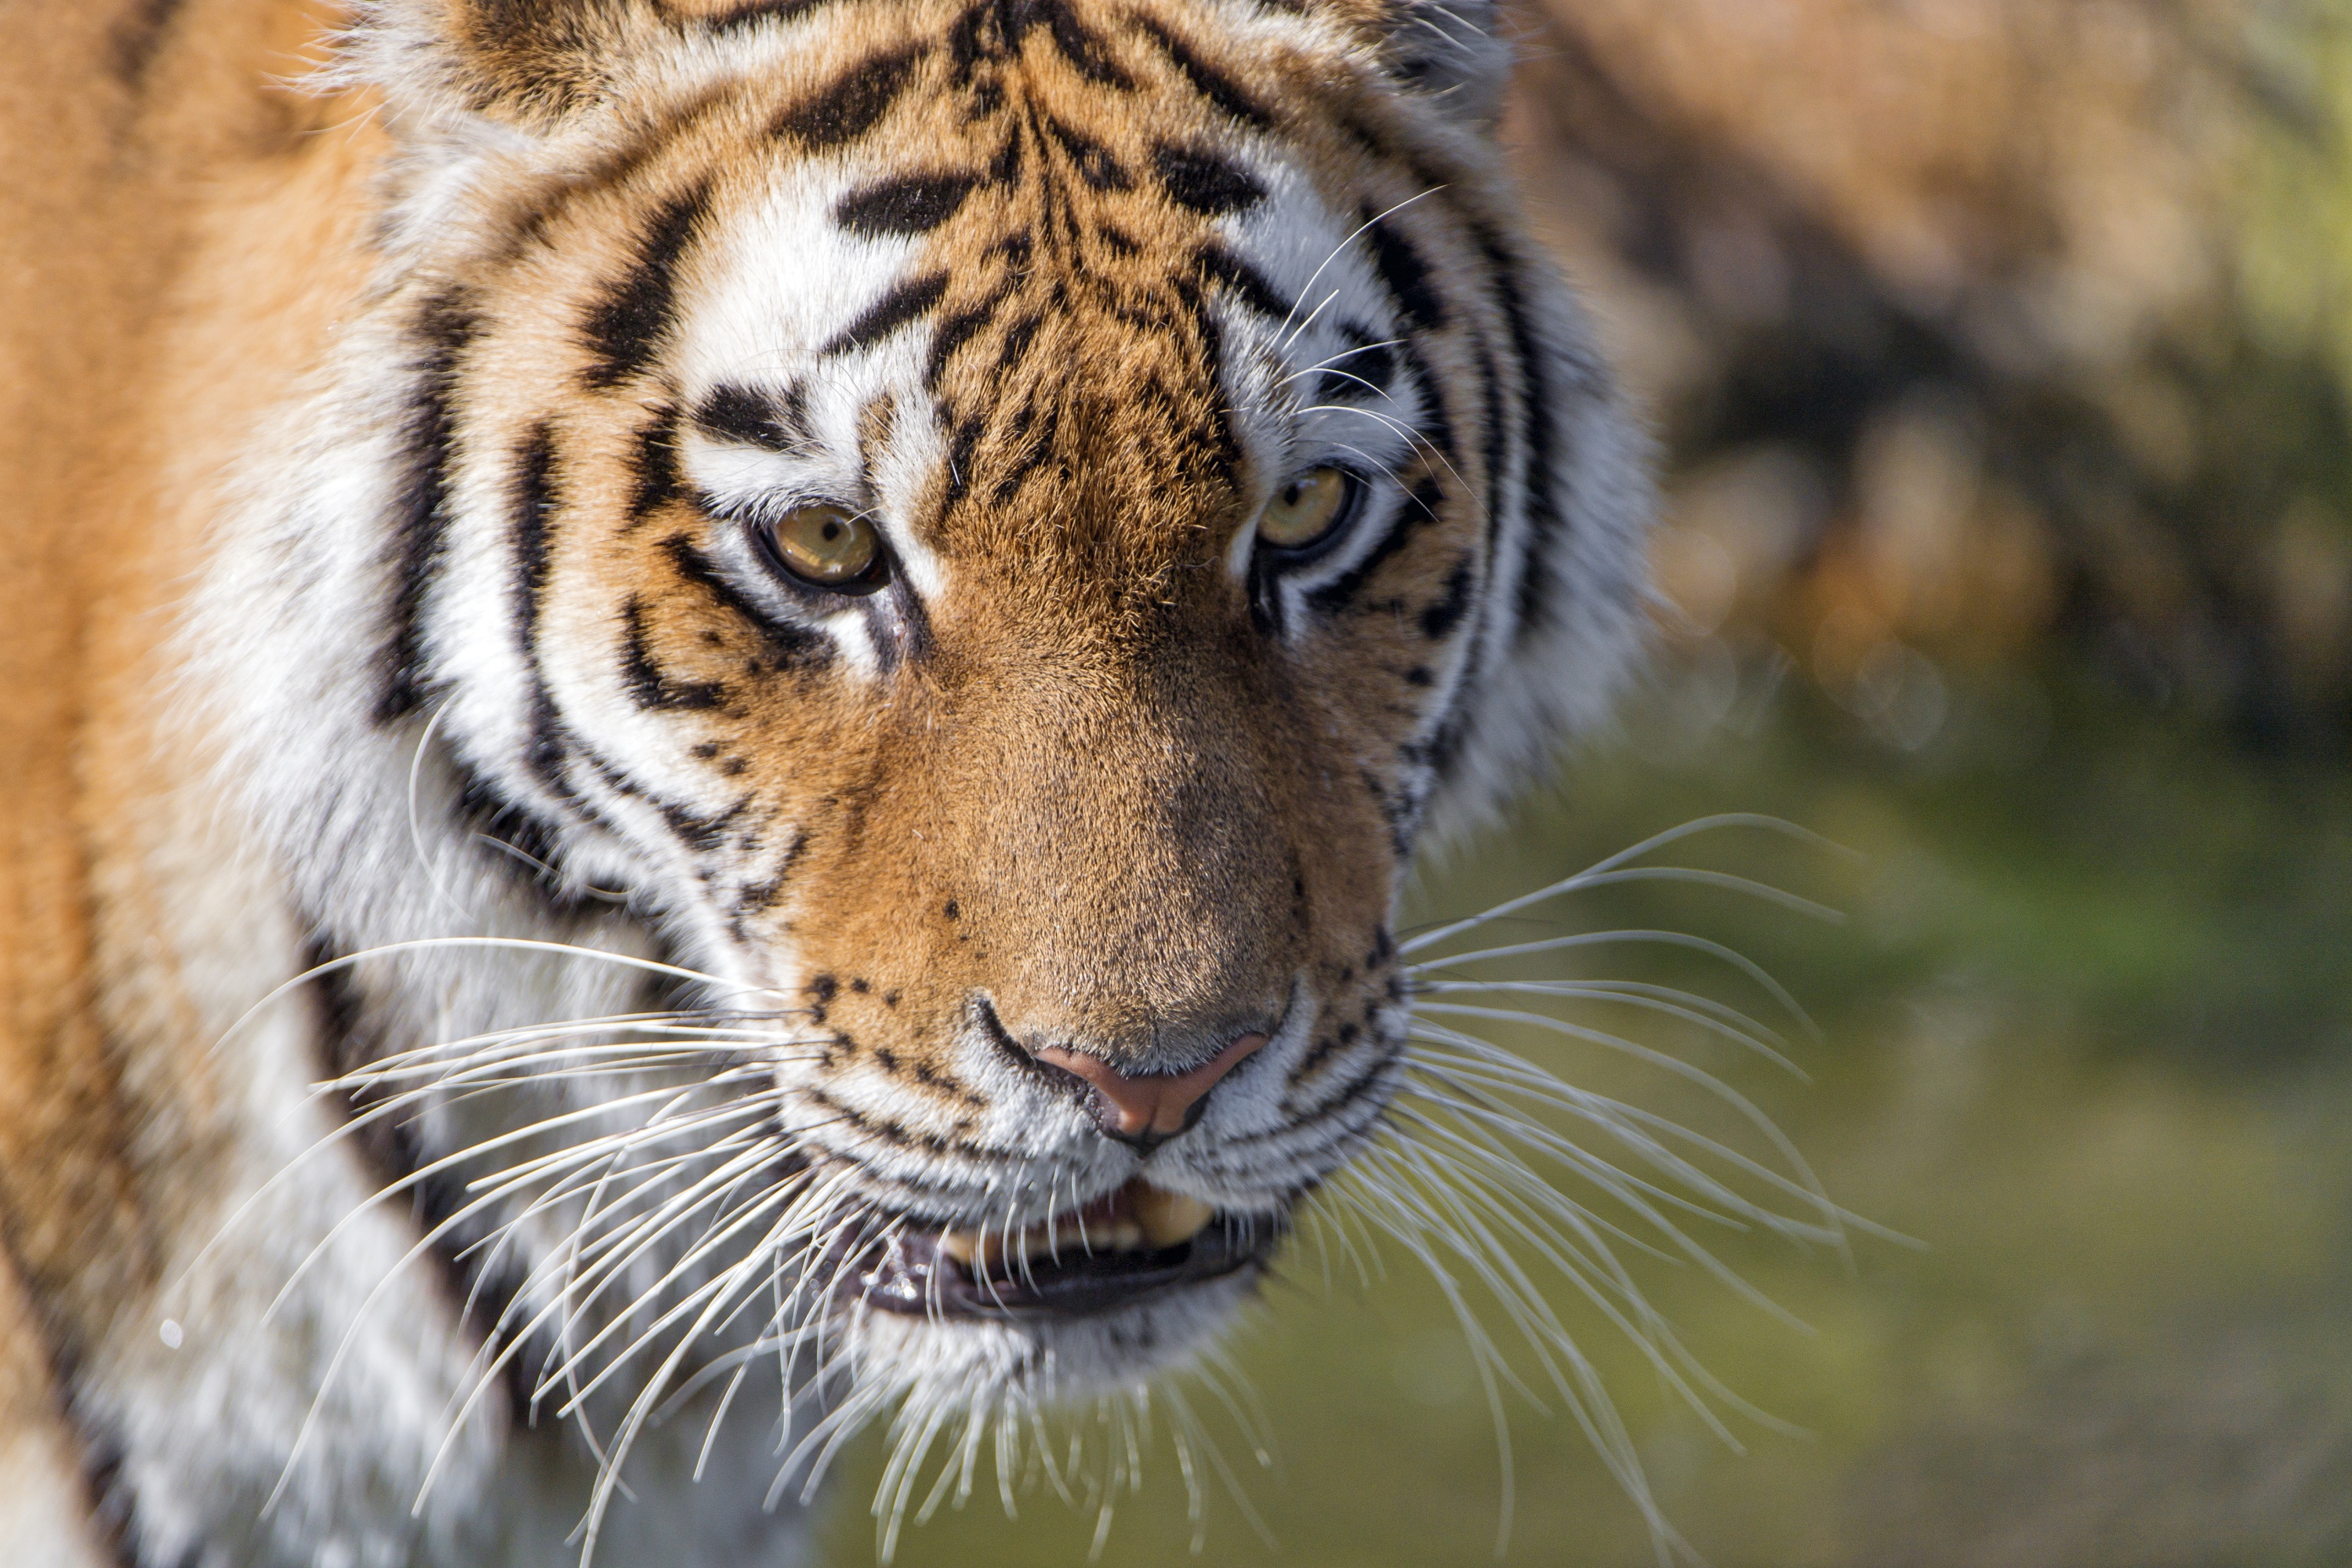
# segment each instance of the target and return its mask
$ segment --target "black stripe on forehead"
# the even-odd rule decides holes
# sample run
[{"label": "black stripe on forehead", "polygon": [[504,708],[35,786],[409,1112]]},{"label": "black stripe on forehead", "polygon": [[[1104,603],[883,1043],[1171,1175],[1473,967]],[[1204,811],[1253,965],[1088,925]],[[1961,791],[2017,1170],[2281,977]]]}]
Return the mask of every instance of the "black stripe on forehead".
[{"label": "black stripe on forehead", "polygon": [[1285,300],[1254,267],[1223,245],[1212,243],[1202,246],[1197,253],[1197,264],[1203,278],[1221,285],[1227,295],[1278,324],[1286,323],[1295,316],[1296,305]]},{"label": "black stripe on forehead", "polygon": [[657,411],[655,419],[638,434],[634,462],[635,479],[629,509],[629,527],[633,528],[676,499],[681,492],[676,442],[679,414],[676,405],[665,404]]},{"label": "black stripe on forehead", "polygon": [[611,388],[647,367],[668,333],[676,290],[676,270],[708,206],[709,186],[699,185],[660,207],[640,240],[635,261],[584,322],[583,336],[595,359],[583,377],[590,387]]},{"label": "black stripe on forehead", "polygon": [[975,175],[959,171],[898,176],[866,185],[839,198],[834,208],[835,222],[853,232],[872,236],[914,236],[929,233],[954,216],[978,182]]},{"label": "black stripe on forehead", "polygon": [[939,305],[948,287],[949,275],[943,270],[902,280],[819,350],[820,356],[832,356],[876,346],[899,329],[925,316]]},{"label": "black stripe on forehead", "polygon": [[781,401],[760,390],[723,383],[705,396],[695,407],[693,420],[703,431],[719,438],[782,453],[805,455],[818,445],[806,422],[803,391],[796,385]]},{"label": "black stripe on forehead", "polygon": [[788,20],[828,4],[833,0],[744,0],[726,10],[695,18],[705,31],[722,33],[749,27],[767,19]]},{"label": "black stripe on forehead", "polygon": [[1059,52],[1088,80],[1121,90],[1132,89],[1133,79],[1111,58],[1101,41],[1083,26],[1063,0],[1015,0],[1006,10],[1023,10],[1031,23],[1042,20]]},{"label": "black stripe on forehead", "polygon": [[1045,117],[1045,126],[1082,179],[1094,189],[1105,191],[1124,191],[1132,187],[1132,179],[1108,149],[1053,116]]},{"label": "black stripe on forehead", "polygon": [[1366,211],[1363,232],[1372,247],[1374,262],[1382,282],[1416,331],[1428,331],[1443,327],[1447,319],[1446,308],[1433,282],[1431,268],[1400,230],[1385,220],[1385,216]]},{"label": "black stripe on forehead", "polygon": [[856,64],[782,113],[772,126],[773,135],[811,151],[836,147],[860,137],[880,121],[909,86],[917,66],[929,53],[929,45],[918,43],[874,55]]},{"label": "black stripe on forehead", "polygon": [[941,321],[934,330],[926,369],[926,388],[936,391],[948,361],[957,350],[982,331],[1012,292],[1010,284],[1001,285],[979,304],[952,313]]},{"label": "black stripe on forehead", "polygon": [[1241,166],[1219,153],[1204,148],[1162,145],[1154,150],[1153,162],[1164,191],[1177,204],[1203,216],[1215,216],[1247,208],[1265,198],[1265,188]]},{"label": "black stripe on forehead", "polygon": [[1350,324],[1339,329],[1353,345],[1320,362],[1316,394],[1318,402],[1356,401],[1390,395],[1399,362],[1391,343],[1375,340],[1369,331]]},{"label": "black stripe on forehead", "polygon": [[1173,34],[1148,17],[1135,17],[1135,26],[1150,39],[1201,95],[1231,118],[1255,128],[1265,129],[1273,123],[1271,115],[1229,79],[1209,66]]},{"label": "black stripe on forehead", "polygon": [[443,557],[446,527],[446,502],[449,469],[455,458],[456,416],[452,405],[465,353],[478,330],[478,321],[462,293],[453,290],[428,300],[419,311],[415,331],[425,350],[419,371],[415,400],[401,431],[402,472],[394,508],[394,584],[388,637],[381,658],[388,674],[373,717],[378,724],[389,724],[414,713],[421,705],[425,680],[421,624],[425,591]]}]

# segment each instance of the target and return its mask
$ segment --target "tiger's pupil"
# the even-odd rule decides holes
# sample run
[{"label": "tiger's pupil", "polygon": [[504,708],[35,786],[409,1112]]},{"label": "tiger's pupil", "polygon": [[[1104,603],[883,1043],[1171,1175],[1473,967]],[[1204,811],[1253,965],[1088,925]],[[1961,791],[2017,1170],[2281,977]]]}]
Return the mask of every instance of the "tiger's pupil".
[{"label": "tiger's pupil", "polygon": [[1330,533],[1343,519],[1355,480],[1340,468],[1321,467],[1286,485],[1268,506],[1258,525],[1259,538],[1279,548],[1297,549],[1315,543]]},{"label": "tiger's pupil", "polygon": [[834,506],[818,504],[795,508],[772,529],[776,552],[790,573],[817,586],[837,587],[858,582],[873,568],[879,552],[878,542],[871,524]]}]

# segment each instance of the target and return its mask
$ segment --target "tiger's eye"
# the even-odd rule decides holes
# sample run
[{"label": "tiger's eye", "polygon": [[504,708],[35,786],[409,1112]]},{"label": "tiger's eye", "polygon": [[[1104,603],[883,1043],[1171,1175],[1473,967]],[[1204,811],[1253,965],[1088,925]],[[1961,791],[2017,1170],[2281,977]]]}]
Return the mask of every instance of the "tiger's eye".
[{"label": "tiger's eye", "polygon": [[1322,467],[1295,479],[1279,490],[1262,514],[1257,530],[1260,540],[1280,548],[1297,550],[1307,547],[1328,536],[1346,516],[1356,482],[1353,477],[1339,468]]},{"label": "tiger's eye", "polygon": [[809,504],[793,509],[769,531],[775,555],[792,574],[814,586],[838,590],[864,587],[877,562],[881,547],[872,523],[832,504]]}]

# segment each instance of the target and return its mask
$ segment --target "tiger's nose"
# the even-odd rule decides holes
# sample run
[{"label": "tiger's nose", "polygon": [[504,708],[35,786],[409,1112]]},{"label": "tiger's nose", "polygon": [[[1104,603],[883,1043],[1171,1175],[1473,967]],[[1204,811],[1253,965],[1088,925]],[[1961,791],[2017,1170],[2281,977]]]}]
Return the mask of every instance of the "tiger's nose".
[{"label": "tiger's nose", "polygon": [[1102,1058],[1057,1047],[1033,1047],[1034,1058],[1077,1077],[1093,1087],[1095,1118],[1106,1135],[1148,1152],[1196,1122],[1210,1089],[1244,1059],[1268,1043],[1269,1036],[1254,1032],[1236,1038],[1201,1066],[1182,1074],[1139,1076],[1123,1074]]}]

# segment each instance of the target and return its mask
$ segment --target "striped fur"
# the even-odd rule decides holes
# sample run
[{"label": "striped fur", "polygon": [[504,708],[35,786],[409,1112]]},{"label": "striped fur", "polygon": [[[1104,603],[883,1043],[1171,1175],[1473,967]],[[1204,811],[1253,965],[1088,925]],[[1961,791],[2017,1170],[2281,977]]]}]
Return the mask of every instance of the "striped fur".
[{"label": "striped fur", "polygon": [[[877,1237],[1038,1220],[1145,1178],[1265,1238],[1370,1134],[1391,1087],[1405,1012],[1390,911],[1417,844],[1477,823],[1607,704],[1641,622],[1643,455],[1574,304],[1522,232],[1488,132],[1504,61],[1486,6],[1374,0],[377,0],[314,47],[308,129],[219,182],[159,344],[150,451],[118,505],[142,562],[109,600],[90,740],[100,1023],[119,1061],[131,1188],[173,1191],[134,1283],[102,1306],[51,1300],[58,1399],[100,1468],[97,1536],[136,1563],[550,1561],[586,1511],[606,1562],[799,1562],[803,1531],[769,1511],[775,1410],[1007,1381],[1060,1394],[1129,1383],[1196,1354],[1250,1289],[1257,1265],[1088,1318],[946,1320],[873,1310],[842,1271]],[[1250,1030],[1269,1035],[1186,1133],[1144,1153],[1105,1137],[1037,1049],[1076,1049],[1138,1075],[1183,1073]],[[421,1049],[594,1018],[658,1016],[658,1045],[594,1075],[555,1057],[460,1091],[398,1075]],[[891,563],[878,591],[829,595],[775,571],[759,531],[792,505],[822,500],[875,520]],[[1292,562],[1252,543],[1255,519],[1286,481],[1325,464],[1361,477],[1360,509],[1330,548]],[[638,1433],[639,1394],[816,1324],[809,1356],[759,1361],[769,1410],[706,1430],[723,1379]],[[126,44],[140,74],[236,80],[199,47],[201,24],[268,38],[266,0],[219,0]],[[656,1112],[685,1131],[633,1143],[561,1202],[501,1178]],[[732,1268],[759,1271],[770,1307],[655,1324]],[[601,1294],[566,1294],[565,1258],[614,1244],[625,1219],[647,1226]],[[708,1205],[658,1225],[660,1182],[703,1183]],[[599,1489],[604,1461],[633,1433],[624,1501]],[[74,1273],[71,1254],[18,1260],[30,1287]]]}]

